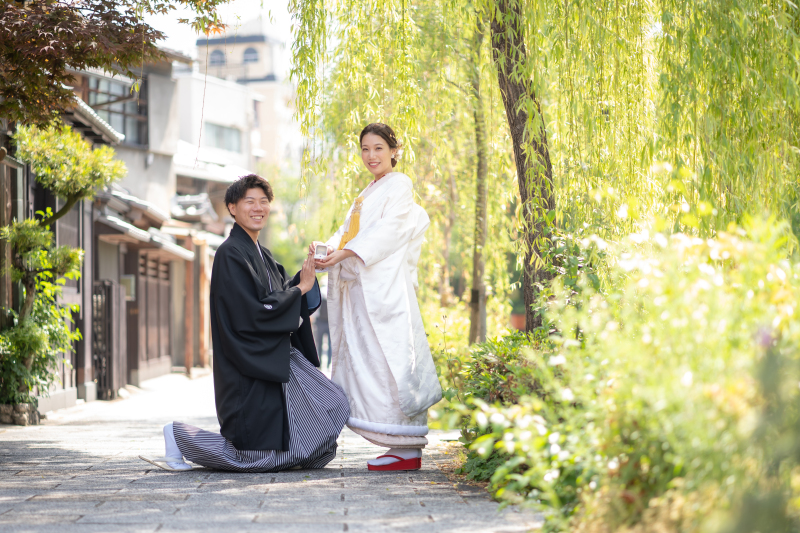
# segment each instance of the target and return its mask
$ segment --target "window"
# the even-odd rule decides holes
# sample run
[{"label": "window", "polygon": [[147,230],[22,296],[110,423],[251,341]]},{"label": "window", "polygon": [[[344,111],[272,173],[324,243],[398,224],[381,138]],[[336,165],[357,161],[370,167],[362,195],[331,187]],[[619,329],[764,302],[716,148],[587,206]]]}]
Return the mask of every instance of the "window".
[{"label": "window", "polygon": [[206,122],[204,123],[203,144],[206,146],[217,148],[233,152],[241,153],[241,133],[239,129],[222,126]]},{"label": "window", "polygon": [[209,62],[210,66],[225,66],[226,62],[225,54],[220,50],[215,50],[211,52]]},{"label": "window", "polygon": [[258,52],[254,48],[250,47],[244,51],[243,59],[243,63],[247,64],[250,63],[258,63]]},{"label": "window", "polygon": [[113,129],[125,135],[124,144],[147,145],[148,141],[147,130],[147,84],[146,79],[142,80],[139,93],[132,93],[130,84],[107,79],[91,76],[88,79],[89,88],[88,93],[88,103],[102,119],[109,123]]}]

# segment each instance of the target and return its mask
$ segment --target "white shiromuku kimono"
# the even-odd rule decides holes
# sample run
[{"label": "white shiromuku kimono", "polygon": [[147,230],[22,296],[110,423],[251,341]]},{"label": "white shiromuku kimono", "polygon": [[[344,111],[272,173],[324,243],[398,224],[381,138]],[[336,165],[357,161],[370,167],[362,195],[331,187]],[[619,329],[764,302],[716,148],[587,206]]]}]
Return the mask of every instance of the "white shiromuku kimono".
[{"label": "white shiromuku kimono", "polygon": [[[411,178],[399,172],[391,172],[364,190],[358,234],[344,246],[357,254],[332,267],[329,272],[328,301],[330,335],[333,352],[332,380],[343,388],[349,400],[351,412],[347,425],[368,440],[381,446],[415,448],[427,445],[427,409],[442,399],[442,392],[424,329],[415,291],[417,287],[417,265],[425,232],[430,222],[427,212],[414,202]],[[345,222],[326,243],[336,249],[349,226],[353,210],[352,206]]]}]

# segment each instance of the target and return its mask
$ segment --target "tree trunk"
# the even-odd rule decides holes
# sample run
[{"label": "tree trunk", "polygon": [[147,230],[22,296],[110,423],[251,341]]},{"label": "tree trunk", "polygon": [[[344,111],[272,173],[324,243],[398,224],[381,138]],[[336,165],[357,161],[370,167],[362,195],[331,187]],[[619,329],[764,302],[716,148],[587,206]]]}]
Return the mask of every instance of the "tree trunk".
[{"label": "tree trunk", "polygon": [[486,342],[486,288],[484,279],[485,271],[485,261],[484,250],[487,232],[487,198],[486,185],[488,170],[488,149],[486,135],[484,103],[481,92],[480,66],[481,50],[484,37],[484,26],[480,13],[478,13],[472,51],[471,80],[476,150],[476,202],[472,284],[470,310],[470,326],[469,343]]},{"label": "tree trunk", "polygon": [[[512,140],[521,202],[521,238],[524,257],[523,266],[523,291],[526,310],[526,332],[541,326],[541,317],[532,312],[539,286],[550,281],[550,275],[543,270],[539,256],[539,246],[547,223],[545,217],[555,206],[552,178],[552,167],[549,155],[546,131],[540,105],[532,86],[530,73],[525,71],[526,53],[520,0],[497,0],[491,23],[493,55],[497,66],[498,80]],[[528,110],[538,115],[529,118]],[[531,128],[525,128],[530,120]]]},{"label": "tree trunk", "polygon": [[[22,282],[25,292],[25,299],[21,307],[18,326],[21,325],[29,318],[33,308],[36,292],[36,277],[29,275],[23,278]],[[23,363],[27,370],[31,370],[35,354],[29,353],[23,358]],[[19,392],[25,392],[28,387],[24,384],[20,386]]]},{"label": "tree trunk", "polygon": [[442,262],[442,267],[439,290],[440,294],[440,306],[445,307],[449,306],[451,302],[451,292],[449,270],[449,259],[452,237],[452,229],[455,223],[458,198],[457,190],[455,181],[452,171],[448,172],[449,202],[449,210],[443,233],[444,243],[444,248]]},{"label": "tree trunk", "polygon": [[82,198],[78,195],[70,196],[65,200],[65,204],[56,212],[50,217],[39,221],[40,226],[47,227],[55,223],[59,219],[66,215],[76,204]]}]

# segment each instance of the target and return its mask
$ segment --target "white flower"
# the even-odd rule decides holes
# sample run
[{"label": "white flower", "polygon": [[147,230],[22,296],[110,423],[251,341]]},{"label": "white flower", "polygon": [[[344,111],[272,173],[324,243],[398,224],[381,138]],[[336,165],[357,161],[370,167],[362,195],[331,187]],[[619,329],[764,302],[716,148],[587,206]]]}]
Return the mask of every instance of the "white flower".
[{"label": "white flower", "polygon": [[548,364],[552,366],[556,366],[558,365],[565,364],[566,363],[566,359],[563,355],[559,355],[557,356],[551,356],[549,359]]},{"label": "white flower", "polygon": [[561,447],[557,444],[552,444],[550,447],[550,454],[555,456],[561,452]]},{"label": "white flower", "polygon": [[562,390],[561,395],[563,400],[570,402],[574,401],[575,397],[573,392],[568,388]]},{"label": "white flower", "polygon": [[559,441],[560,437],[560,433],[556,432],[549,434],[548,441],[552,444],[556,443]]},{"label": "white flower", "polygon": [[693,381],[693,375],[691,371],[687,371],[682,377],[680,381],[682,385],[686,387],[690,387],[692,385]]},{"label": "white flower", "polygon": [[544,476],[544,481],[549,482],[551,482],[558,478],[560,473],[558,469],[552,469],[554,470],[549,470]]}]

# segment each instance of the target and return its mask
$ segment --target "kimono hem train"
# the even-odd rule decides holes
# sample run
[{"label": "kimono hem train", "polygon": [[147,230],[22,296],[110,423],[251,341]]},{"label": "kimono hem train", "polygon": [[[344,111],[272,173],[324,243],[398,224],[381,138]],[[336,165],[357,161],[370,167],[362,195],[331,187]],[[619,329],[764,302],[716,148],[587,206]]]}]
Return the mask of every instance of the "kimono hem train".
[{"label": "kimono hem train", "polygon": [[[363,191],[359,232],[345,247],[358,255],[344,260],[329,270],[328,307],[331,344],[333,348],[332,380],[343,388],[349,400],[351,414],[346,425],[374,443],[391,447],[421,447],[427,443],[427,409],[441,399],[441,391],[416,298],[417,265],[425,232],[430,222],[426,212],[413,201],[412,183],[409,177],[393,171]],[[351,208],[346,221],[328,241],[327,245],[337,248],[350,223]]]}]

